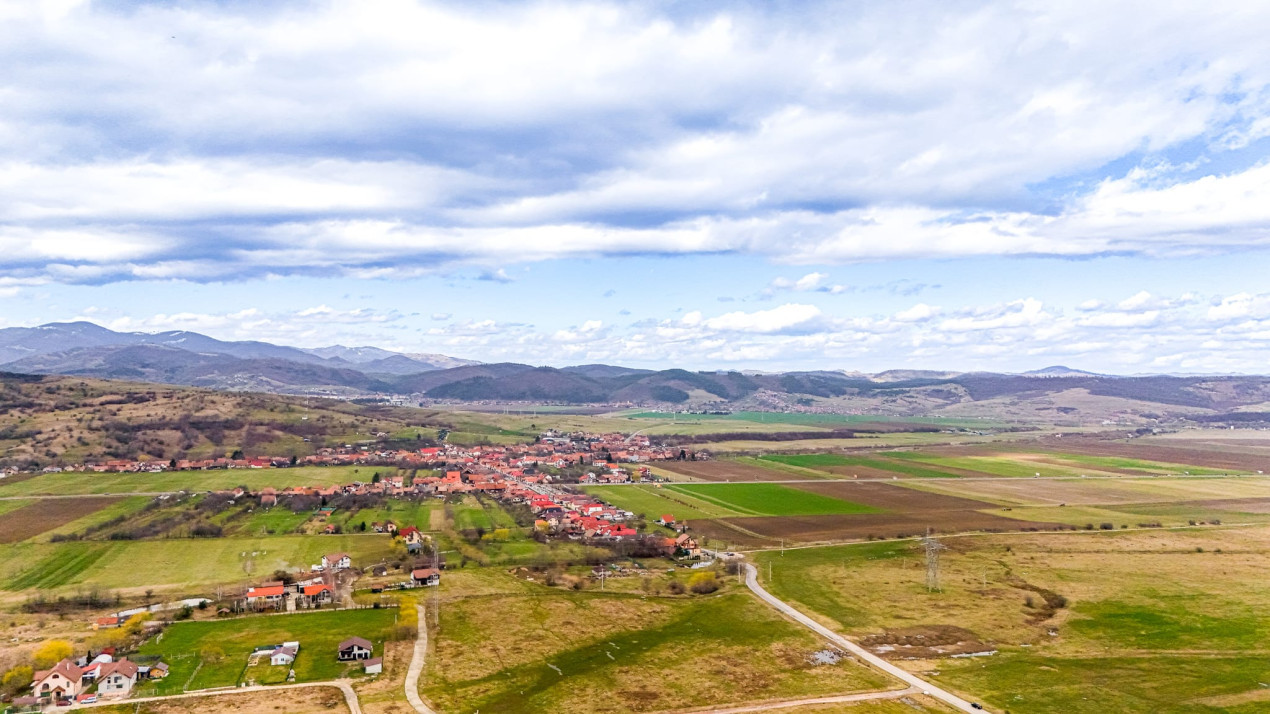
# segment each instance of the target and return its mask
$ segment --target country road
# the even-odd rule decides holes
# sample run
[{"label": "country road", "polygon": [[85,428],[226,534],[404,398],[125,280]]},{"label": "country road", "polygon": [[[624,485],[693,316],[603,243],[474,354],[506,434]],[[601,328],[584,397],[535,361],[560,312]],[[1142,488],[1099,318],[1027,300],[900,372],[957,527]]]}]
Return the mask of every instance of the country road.
[{"label": "country road", "polygon": [[894,665],[817,622],[771,594],[757,582],[757,567],[746,562],[746,585],[760,598],[776,609],[792,619],[817,633],[876,668],[898,679],[928,695],[954,707],[962,712],[976,713],[983,710],[974,708],[971,703]]},{"label": "country road", "polygon": [[280,690],[319,687],[335,687],[342,691],[351,714],[362,714],[356,692],[352,688],[349,680],[332,680],[320,682],[276,685],[259,685],[255,686],[196,691],[173,695],[118,699],[105,699],[92,704],[75,704],[72,709],[138,704],[145,702],[162,701],[201,697],[218,696],[257,692],[272,692]]},{"label": "country road", "polygon": [[418,632],[404,686],[406,697],[409,702],[419,714],[437,714],[422,699],[418,692],[420,679],[425,663],[428,640],[426,612],[422,605],[417,605],[418,619]]},{"label": "country road", "polygon": [[920,689],[913,687],[905,689],[811,698],[766,702],[755,705],[743,705],[719,709],[695,710],[692,714],[742,714],[817,705],[895,699],[922,693]]}]

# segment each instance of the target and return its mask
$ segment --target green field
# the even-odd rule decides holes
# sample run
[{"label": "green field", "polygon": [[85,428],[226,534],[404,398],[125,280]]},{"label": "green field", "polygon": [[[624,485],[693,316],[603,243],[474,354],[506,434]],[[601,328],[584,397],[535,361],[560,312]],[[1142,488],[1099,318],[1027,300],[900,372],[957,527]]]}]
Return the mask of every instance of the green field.
[{"label": "green field", "polygon": [[67,473],[43,474],[14,484],[0,484],[0,496],[150,493],[184,491],[228,490],[243,484],[254,490],[269,486],[280,488],[295,486],[316,487],[350,483],[354,481],[369,481],[376,470],[384,473],[385,468],[349,467],[302,467],[283,469],[249,469],[148,473]]},{"label": "green field", "polygon": [[0,500],[0,515],[30,505],[36,501],[29,499],[15,499],[13,500]]},{"label": "green field", "polygon": [[[1000,425],[1000,422],[954,418],[926,417],[908,417],[888,415],[871,415],[740,411],[727,414],[677,414],[672,416],[676,421],[726,422],[748,422],[762,424],[783,424],[824,428],[829,429],[844,428],[865,423],[884,423],[926,426],[938,426],[946,428],[988,428]],[[664,412],[645,412],[625,414],[628,418],[642,419],[671,420],[672,414]]]},{"label": "green field", "polygon": [[[965,659],[943,658],[925,667],[940,672],[933,680],[976,701],[1018,714],[1109,711],[1168,712],[1265,711],[1270,670],[1266,640],[1270,626],[1263,613],[1270,595],[1257,581],[1270,548],[1270,527],[1240,529],[1079,533],[959,538],[941,559],[941,592],[926,592],[922,552],[910,543],[895,542],[756,553],[760,577],[774,594],[846,634],[862,636],[900,628],[955,626],[969,631],[995,655]],[[1047,616],[1041,591],[1061,596],[1064,604]]]},{"label": "green field", "polygon": [[822,515],[880,513],[879,509],[864,505],[775,484],[723,484],[678,484],[665,486],[666,490],[679,494],[684,494],[731,511],[738,515],[759,516]]},{"label": "green field", "polygon": [[247,668],[248,656],[256,647],[299,640],[301,648],[294,664],[297,682],[324,681],[357,674],[361,667],[336,661],[336,646],[350,636],[360,636],[373,642],[375,656],[383,655],[383,642],[391,635],[397,616],[397,608],[386,608],[247,617],[226,620],[177,623],[166,628],[162,634],[141,647],[140,654],[160,656],[170,667],[170,675],[156,684],[155,694],[170,694],[189,689],[235,686],[245,675],[264,683],[280,681],[277,670],[285,677],[285,668],[262,666]]},{"label": "green field", "polygon": [[1047,454],[1065,462],[1099,468],[1135,470],[1147,473],[1169,474],[1216,475],[1235,473],[1235,470],[1161,462],[1157,462],[1121,457],[1096,456],[1063,452],[1052,452]]},{"label": "green field", "polygon": [[587,487],[582,490],[619,508],[638,514],[642,514],[650,521],[654,521],[664,514],[674,515],[678,520],[712,518],[739,515],[736,511],[685,493],[674,491],[664,487],[643,485],[639,486],[597,486]]},{"label": "green field", "polygon": [[[520,595],[488,595],[446,603],[422,691],[442,711],[452,712],[643,711],[800,697],[884,688],[890,684],[880,675],[850,662],[818,667],[806,664],[806,657],[824,645],[818,637],[787,621],[743,591],[709,598],[662,598],[612,593],[576,593],[539,587]],[[605,707],[596,707],[597,696],[605,699]]]},{"label": "green field", "polygon": [[45,590],[73,586],[93,586],[123,590],[161,589],[194,592],[212,585],[257,579],[280,568],[306,569],[327,553],[340,551],[350,553],[356,565],[380,559],[390,552],[389,536],[368,534],[335,536],[282,536],[247,538],[181,539],[47,543],[28,543],[0,546],[0,582],[7,591]]},{"label": "green field", "polygon": [[819,469],[861,467],[877,469],[920,478],[956,478],[957,474],[941,471],[900,460],[892,460],[884,457],[904,452],[885,452],[877,457],[849,456],[838,454],[770,454],[761,456],[757,460],[808,469]]}]

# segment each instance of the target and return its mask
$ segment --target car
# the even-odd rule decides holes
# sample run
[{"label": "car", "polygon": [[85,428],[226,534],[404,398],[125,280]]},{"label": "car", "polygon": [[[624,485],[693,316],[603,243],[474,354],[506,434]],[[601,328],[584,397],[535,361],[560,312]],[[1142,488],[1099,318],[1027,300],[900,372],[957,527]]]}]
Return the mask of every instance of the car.
[{"label": "car", "polygon": [[977,703],[971,703],[972,708],[981,710],[985,708],[980,704],[976,702]]}]

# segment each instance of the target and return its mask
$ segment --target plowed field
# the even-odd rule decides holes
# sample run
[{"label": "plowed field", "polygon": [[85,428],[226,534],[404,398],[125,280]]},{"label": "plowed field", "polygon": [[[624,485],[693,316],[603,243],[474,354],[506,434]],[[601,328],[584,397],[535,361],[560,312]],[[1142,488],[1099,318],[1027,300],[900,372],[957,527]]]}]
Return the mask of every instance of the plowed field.
[{"label": "plowed field", "polygon": [[48,531],[97,511],[120,500],[122,497],[94,497],[90,498],[45,499],[0,515],[0,544],[19,542]]}]

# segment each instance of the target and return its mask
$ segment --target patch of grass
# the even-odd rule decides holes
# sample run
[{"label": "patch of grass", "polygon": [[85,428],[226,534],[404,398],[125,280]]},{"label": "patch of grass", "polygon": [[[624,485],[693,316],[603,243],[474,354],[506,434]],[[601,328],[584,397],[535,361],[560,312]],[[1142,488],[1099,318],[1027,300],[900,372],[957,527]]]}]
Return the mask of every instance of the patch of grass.
[{"label": "patch of grass", "polygon": [[361,481],[369,481],[375,469],[368,467],[303,467],[279,469],[248,469],[147,473],[76,473],[72,472],[44,474],[13,484],[0,484],[0,496],[95,494],[155,493],[159,492],[225,490],[244,484],[254,490],[270,486],[281,488],[296,486],[326,486]]},{"label": "patch of grass", "polygon": [[[1151,712],[1155,714],[1197,714],[1233,711],[1203,703],[1203,698],[1263,690],[1262,682],[1270,681],[1270,663],[1263,657],[1201,657],[1197,656],[1137,657],[1046,657],[1025,653],[1012,652],[976,661],[943,661],[939,680],[992,705],[1018,714],[1101,714],[1107,712]],[[1265,711],[1263,703],[1242,711]]]},{"label": "patch of grass", "polygon": [[818,515],[880,513],[881,509],[775,484],[726,484],[680,484],[663,487],[671,491],[688,495],[746,515]]},{"label": "patch of grass", "polygon": [[1262,614],[1237,602],[1228,602],[1214,608],[1220,616],[1196,612],[1191,595],[1164,595],[1141,603],[1132,603],[1121,600],[1109,600],[1081,604],[1073,610],[1079,617],[1071,621],[1070,628],[1083,636],[1115,646],[1151,650],[1224,649],[1261,649],[1270,634],[1270,625]]},{"label": "patch of grass", "polygon": [[[889,684],[879,675],[850,662],[814,668],[805,658],[823,645],[817,637],[786,621],[747,594],[739,593],[710,598],[668,599],[609,594],[540,591],[537,595],[502,597],[495,607],[487,597],[461,601],[443,609],[442,624],[423,692],[445,711],[476,712],[595,711],[596,697],[603,697],[609,710],[644,711],[733,702],[796,697],[884,687]],[[518,612],[513,624],[497,613]]]},{"label": "patch of grass", "polygon": [[[395,608],[304,613],[287,615],[245,617],[229,620],[177,623],[170,626],[158,637],[140,647],[140,654],[161,656],[171,667],[170,674],[156,687],[159,694],[179,693],[197,668],[191,689],[237,685],[246,667],[247,657],[255,647],[299,640],[301,648],[294,664],[297,682],[325,681],[360,672],[360,666],[336,661],[336,645],[350,636],[359,636],[372,641],[376,656],[383,654],[383,641],[392,633],[397,613]],[[274,668],[261,666],[252,668],[263,674]]]},{"label": "patch of grass", "polygon": [[[955,478],[959,475],[931,468],[892,459],[832,454],[770,454],[759,457],[761,460],[814,469],[859,467],[882,470],[919,478]],[[891,452],[885,456],[894,456],[905,452]]]}]

